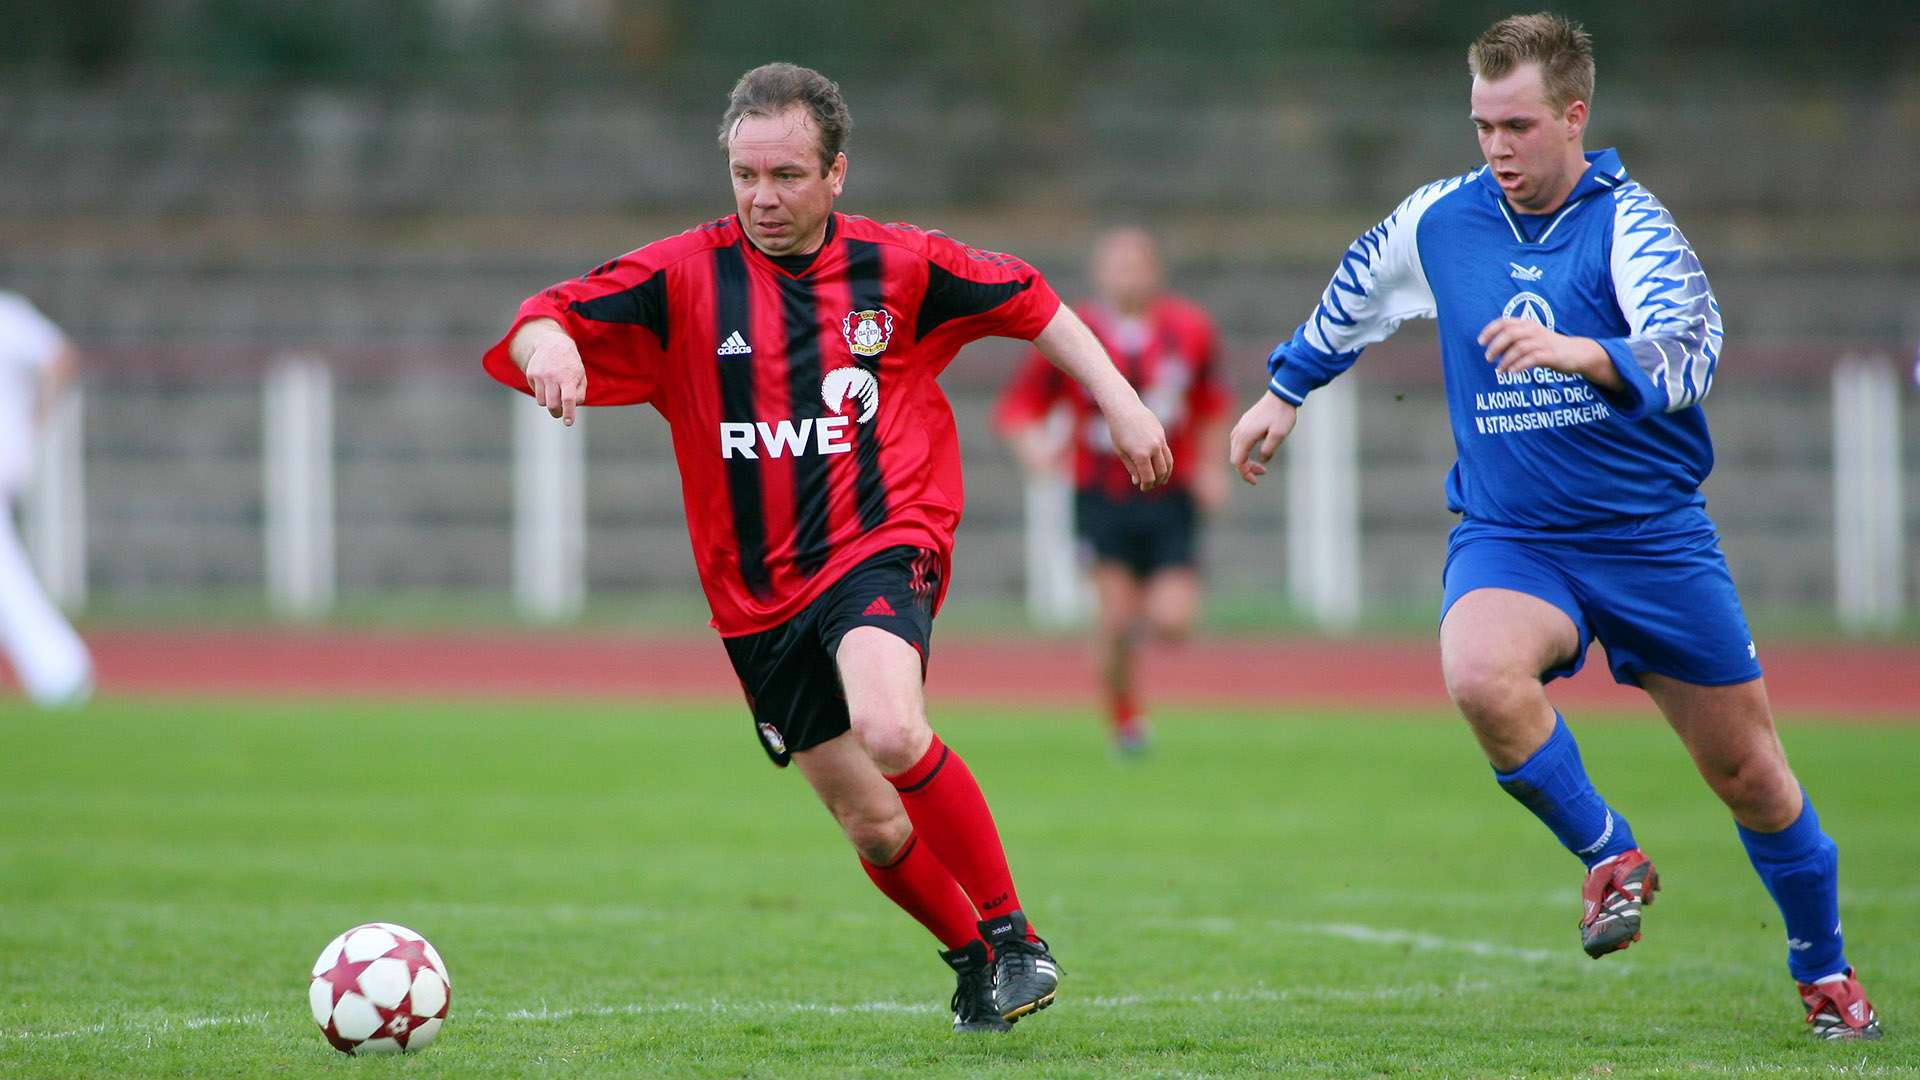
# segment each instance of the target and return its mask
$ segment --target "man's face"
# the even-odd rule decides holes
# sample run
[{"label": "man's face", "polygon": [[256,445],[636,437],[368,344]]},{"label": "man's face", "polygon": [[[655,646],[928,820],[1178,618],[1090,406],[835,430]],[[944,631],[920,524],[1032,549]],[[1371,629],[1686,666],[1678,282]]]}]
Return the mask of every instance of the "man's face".
[{"label": "man's face", "polygon": [[727,141],[729,165],[737,211],[749,239],[766,254],[778,256],[806,254],[820,247],[835,198],[841,193],[847,165],[845,154],[838,154],[823,176],[819,157],[820,132],[809,111],[797,105],[776,116],[747,115],[736,124]]},{"label": "man's face", "polygon": [[1520,65],[1500,79],[1474,78],[1471,93],[1471,118],[1477,130],[1483,156],[1509,202],[1518,209],[1537,213],[1552,212],[1566,198],[1585,166],[1581,146],[1587,111],[1586,102],[1576,100],[1562,113],[1548,103],[1540,66],[1534,62]]},{"label": "man's face", "polygon": [[1092,260],[1091,271],[1096,290],[1104,302],[1122,312],[1138,312],[1153,300],[1162,289],[1162,272],[1155,243],[1149,234],[1139,228],[1120,228],[1107,233],[1096,245]]}]

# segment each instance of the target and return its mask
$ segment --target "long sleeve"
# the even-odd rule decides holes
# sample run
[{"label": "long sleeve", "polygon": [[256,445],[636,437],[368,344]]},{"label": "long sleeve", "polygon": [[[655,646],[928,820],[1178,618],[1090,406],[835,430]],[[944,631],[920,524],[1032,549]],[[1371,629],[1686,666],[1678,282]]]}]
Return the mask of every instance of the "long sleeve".
[{"label": "long sleeve", "polygon": [[1361,235],[1347,250],[1314,312],[1289,339],[1274,349],[1268,358],[1269,391],[1296,405],[1351,366],[1365,347],[1389,337],[1408,318],[1435,316],[1435,300],[1421,263],[1417,234],[1419,219],[1437,199],[1458,187],[1466,177],[1456,177],[1426,185],[1408,197],[1387,218]]},{"label": "long sleeve", "polygon": [[1684,409],[1699,402],[1710,391],[1723,344],[1721,313],[1698,258],[1664,206],[1640,184],[1629,182],[1616,191],[1609,266],[1616,299],[1631,336],[1599,340],[1628,384],[1628,393],[1608,396],[1618,411],[1632,418]]}]

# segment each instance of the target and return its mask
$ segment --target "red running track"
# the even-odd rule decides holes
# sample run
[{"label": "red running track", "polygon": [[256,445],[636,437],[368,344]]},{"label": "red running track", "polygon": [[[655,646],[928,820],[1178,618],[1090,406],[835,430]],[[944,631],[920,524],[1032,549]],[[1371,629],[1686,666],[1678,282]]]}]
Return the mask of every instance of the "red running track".
[{"label": "red running track", "polygon": [[[718,640],[639,635],[530,633],[434,635],[275,630],[218,632],[96,632],[89,635],[103,695],[513,696],[734,697],[740,693]],[[1436,645],[1428,641],[1302,639],[1218,639],[1148,652],[1141,673],[1148,701],[1245,706],[1449,709],[1439,673]],[[1781,646],[1762,655],[1775,710],[1785,714],[1819,714],[1920,722],[1920,648],[1909,646]],[[1095,684],[1086,648],[1076,641],[991,639],[937,638],[928,689],[935,702],[1092,706]],[[1555,702],[1572,709],[1650,710],[1644,694],[1613,684],[1597,649],[1580,676],[1552,684]]]}]

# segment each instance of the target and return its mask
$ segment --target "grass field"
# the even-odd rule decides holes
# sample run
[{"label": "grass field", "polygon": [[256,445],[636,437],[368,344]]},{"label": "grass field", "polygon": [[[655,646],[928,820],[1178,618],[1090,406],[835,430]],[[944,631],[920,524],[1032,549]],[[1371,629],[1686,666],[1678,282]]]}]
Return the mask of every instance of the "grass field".
[{"label": "grass field", "polygon": [[[958,1039],[947,1033],[950,979],[927,936],[874,892],[800,778],[767,767],[737,704],[629,707],[606,703],[291,703],[106,701],[74,716],[0,710],[0,1076],[356,1076],[1229,1075],[1780,1073],[1871,1075],[1920,1073],[1920,885],[1911,823],[1920,815],[1920,729],[1788,723],[1787,747],[1841,847],[1849,952],[1878,1002],[1889,1038],[1877,1045],[1817,1045],[1804,1037],[1776,916],[1720,810],[1665,729],[1643,720],[1574,717],[1590,769],[1660,865],[1666,886],[1639,946],[1597,963],[1576,946],[1578,864],[1492,784],[1467,735],[1443,716],[1188,714],[1162,709],[1157,753],[1137,763],[1109,759],[1089,717],[947,710],[937,724],[980,775],[998,814],[1026,905],[1067,968],[1059,1004],[1004,1035]],[[416,1058],[348,1059],[328,1048],[306,1014],[307,967],[334,933],[378,918],[428,934],[453,972],[452,1015],[435,1045]]]}]

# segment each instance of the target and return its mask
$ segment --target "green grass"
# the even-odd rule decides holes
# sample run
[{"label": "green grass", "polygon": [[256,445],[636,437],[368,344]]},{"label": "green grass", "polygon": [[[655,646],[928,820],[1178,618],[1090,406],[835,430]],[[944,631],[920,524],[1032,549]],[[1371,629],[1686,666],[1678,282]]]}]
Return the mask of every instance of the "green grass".
[{"label": "green grass", "polygon": [[[1666,730],[1637,719],[1581,723],[1588,766],[1660,863],[1667,887],[1635,949],[1595,964],[1576,945],[1578,865],[1492,784],[1467,735],[1445,717],[1161,712],[1158,750],[1143,762],[1112,761],[1088,715],[945,712],[938,723],[988,787],[1028,908],[1068,969],[1059,1005],[1004,1036],[955,1039],[943,1009],[952,983],[928,938],[873,891],[799,777],[767,767],[738,705],[624,706],[602,702],[380,704],[108,701],[68,716],[0,709],[0,1076],[737,1076],[1377,1074],[1912,1073],[1920,1070],[1920,889],[1913,872],[1920,731],[1885,727],[1788,725],[1788,749],[1842,847],[1849,955],[1869,980],[1890,1038],[1874,1046],[1815,1045],[1803,1036],[1776,916],[1720,810]],[[306,1014],[306,971],[323,944],[346,926],[380,918],[425,932],[447,958],[455,984],[451,1018],[434,1047],[407,1059],[347,1059],[328,1048]]]}]

